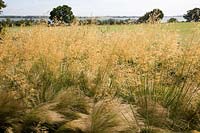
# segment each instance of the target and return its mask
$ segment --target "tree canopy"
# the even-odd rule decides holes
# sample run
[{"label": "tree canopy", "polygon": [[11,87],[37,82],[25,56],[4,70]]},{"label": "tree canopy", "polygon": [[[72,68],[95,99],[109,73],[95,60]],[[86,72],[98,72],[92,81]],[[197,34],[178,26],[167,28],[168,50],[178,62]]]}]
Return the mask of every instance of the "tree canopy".
[{"label": "tree canopy", "polygon": [[140,17],[137,21],[137,23],[154,23],[160,21],[164,16],[163,12],[159,9],[153,9],[153,11],[147,12],[144,16]]},{"label": "tree canopy", "polygon": [[0,10],[6,7],[6,5],[4,1],[2,0],[0,0]]},{"label": "tree canopy", "polygon": [[52,21],[56,23],[56,22],[60,23],[59,22],[63,23],[61,22],[67,23],[69,24],[73,22],[74,18],[75,18],[72,11],[72,8],[67,5],[62,5],[64,6],[59,6],[53,9],[50,13],[50,17],[49,17]]},{"label": "tree canopy", "polygon": [[187,21],[188,22],[194,21],[195,22],[200,22],[200,8],[195,8],[186,12],[188,13],[183,16]]}]

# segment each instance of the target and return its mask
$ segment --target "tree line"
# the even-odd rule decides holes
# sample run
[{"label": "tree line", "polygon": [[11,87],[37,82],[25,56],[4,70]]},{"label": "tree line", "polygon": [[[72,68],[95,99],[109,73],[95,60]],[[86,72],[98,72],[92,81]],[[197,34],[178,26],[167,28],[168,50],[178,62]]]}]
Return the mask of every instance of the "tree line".
[{"label": "tree line", "polygon": [[[151,11],[146,13],[142,16],[135,20],[134,21],[129,19],[125,20],[117,20],[113,19],[103,20],[91,19],[81,20],[77,20],[72,11],[72,9],[71,7],[67,5],[62,5],[64,6],[59,6],[55,8],[50,12],[50,16],[49,19],[52,20],[47,23],[50,25],[57,25],[64,24],[69,25],[72,23],[77,23],[80,25],[95,24],[99,25],[103,25],[108,24],[108,25],[119,24],[133,24],[148,23],[152,23],[152,24],[160,22],[163,19],[164,15],[163,11],[159,9],[154,9]],[[28,20],[12,21],[8,19],[5,21],[1,21],[0,24],[2,26],[6,26],[4,25],[11,26],[19,26],[23,25],[28,26],[39,23],[38,21],[36,22],[32,20]],[[186,14],[183,16],[186,20],[188,22],[199,22],[200,20],[200,8],[195,8],[191,10],[188,10]],[[6,7],[6,5],[4,1],[2,0],[0,0],[0,10]],[[167,21],[170,23],[173,22],[177,22],[179,21],[175,18],[171,18]]]},{"label": "tree line", "polygon": [[[64,6],[59,6],[53,9],[50,13],[50,21],[51,19],[53,23],[65,23],[69,25],[70,25],[70,23],[74,22],[75,18],[74,14],[73,16],[72,8],[67,5],[62,5]],[[144,23],[157,23],[161,21],[163,19],[164,15],[163,11],[159,9],[154,9],[151,11],[146,13],[138,19],[136,21],[132,21],[132,23],[137,23],[135,24]],[[199,22],[200,20],[200,8],[194,8],[194,9],[187,11],[187,13],[183,16],[186,20],[188,22]],[[128,22],[128,20],[123,21],[123,19],[120,23],[120,21],[116,21],[112,19],[108,20],[104,20],[104,21],[97,20],[94,22],[91,21],[93,20],[79,20],[79,23],[84,25],[85,24],[92,24],[92,23],[101,25],[102,24],[127,24]],[[179,21],[175,18],[171,18],[167,21],[170,22],[176,22]]]}]

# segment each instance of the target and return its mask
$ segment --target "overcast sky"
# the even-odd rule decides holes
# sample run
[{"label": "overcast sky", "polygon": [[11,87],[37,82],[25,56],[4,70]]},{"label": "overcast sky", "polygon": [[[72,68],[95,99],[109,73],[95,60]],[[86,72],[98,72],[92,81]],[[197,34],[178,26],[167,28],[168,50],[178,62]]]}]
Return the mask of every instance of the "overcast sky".
[{"label": "overcast sky", "polygon": [[185,14],[187,10],[197,7],[200,7],[200,0],[5,0],[7,6],[3,11],[2,15],[48,15],[51,9],[56,6],[61,5],[67,4],[67,5],[71,6],[73,11],[76,16],[140,16],[144,14],[146,12],[151,10],[155,8],[159,8],[163,11],[166,16],[170,16],[179,15]]}]

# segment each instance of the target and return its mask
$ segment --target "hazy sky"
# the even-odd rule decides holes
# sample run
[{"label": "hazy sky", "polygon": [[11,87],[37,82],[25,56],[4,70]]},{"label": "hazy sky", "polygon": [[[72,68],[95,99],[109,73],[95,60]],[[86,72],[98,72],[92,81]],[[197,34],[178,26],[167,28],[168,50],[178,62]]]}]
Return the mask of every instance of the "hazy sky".
[{"label": "hazy sky", "polygon": [[166,16],[179,15],[185,14],[187,10],[197,7],[200,7],[200,0],[5,0],[7,6],[3,11],[2,15],[48,15],[51,9],[56,6],[66,4],[72,7],[73,11],[76,16],[106,16],[110,15],[121,16],[140,16],[144,14],[146,12],[155,8],[159,8],[163,11]]}]

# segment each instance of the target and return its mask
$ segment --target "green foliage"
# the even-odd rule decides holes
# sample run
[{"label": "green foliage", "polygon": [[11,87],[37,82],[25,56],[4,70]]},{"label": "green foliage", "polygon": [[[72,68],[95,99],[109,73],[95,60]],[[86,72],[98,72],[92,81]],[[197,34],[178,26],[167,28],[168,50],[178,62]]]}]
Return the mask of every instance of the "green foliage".
[{"label": "green foliage", "polygon": [[[5,8],[6,6],[5,2],[2,0],[0,0],[0,12],[1,14],[1,9]],[[4,27],[0,22],[0,33],[2,33]]]},{"label": "green foliage", "polygon": [[17,26],[15,27],[24,26],[31,26],[35,25],[43,23],[42,22],[42,20],[38,21],[40,20],[35,21],[37,20],[27,20],[29,19],[22,20],[14,21],[8,18],[5,20],[0,21],[0,25],[2,28],[5,27],[13,27]]},{"label": "green foliage", "polygon": [[175,18],[171,18],[166,22],[171,23],[175,23],[179,21]]},{"label": "green foliage", "polygon": [[188,13],[183,16],[187,21],[187,22],[191,22],[191,21],[195,22],[199,22],[200,20],[200,8],[195,8],[186,12]]},{"label": "green foliage", "polygon": [[2,0],[0,0],[0,10],[3,8],[7,7],[6,6],[5,2]]},{"label": "green foliage", "polygon": [[163,12],[159,9],[153,9],[153,11],[147,12],[144,16],[140,17],[137,21],[137,23],[154,23],[160,21],[164,16]]},{"label": "green foliage", "polygon": [[78,23],[80,25],[88,25],[92,24],[101,25],[122,25],[129,24],[133,24],[136,22],[134,20],[128,19],[124,20],[112,19],[105,20],[93,19],[95,20],[90,19],[86,19],[84,20],[79,20]]},{"label": "green foliage", "polygon": [[62,22],[61,23],[63,22],[68,24],[72,23],[75,17],[74,16],[72,10],[71,12],[72,8],[66,5],[62,5],[64,6],[59,6],[55,8],[50,12],[50,17],[49,17],[52,21],[53,19],[54,24],[55,23],[59,22],[58,23]]}]

